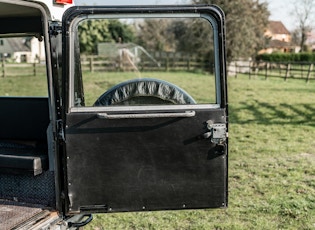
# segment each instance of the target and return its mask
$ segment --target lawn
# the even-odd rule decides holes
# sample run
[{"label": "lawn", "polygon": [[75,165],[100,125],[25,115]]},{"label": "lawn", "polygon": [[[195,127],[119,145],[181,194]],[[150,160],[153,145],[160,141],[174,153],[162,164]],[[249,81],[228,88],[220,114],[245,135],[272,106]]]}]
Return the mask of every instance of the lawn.
[{"label": "lawn", "polygon": [[137,213],[100,214],[94,216],[93,222],[84,229],[208,229],[315,229],[315,106],[314,102],[315,92],[315,84],[299,80],[289,80],[285,82],[280,79],[272,79],[256,78],[249,80],[247,75],[236,78],[228,78],[230,117],[229,146],[229,205],[228,209],[211,210],[169,211]]},{"label": "lawn", "polygon": [[[239,75],[237,79],[232,77],[228,78],[230,123],[229,138],[229,205],[227,209],[212,210],[168,211],[132,213],[104,214],[95,215],[92,223],[84,228],[88,230],[115,229],[234,229],[315,229],[315,104],[315,82],[306,83],[302,80],[290,79],[286,82],[281,79],[257,77],[249,80],[247,76]],[[35,77],[9,77],[0,79],[0,95],[28,95],[26,88],[33,88],[32,95],[47,95],[45,78]],[[183,88],[196,84],[187,83]],[[20,92],[13,92],[19,87]],[[156,77],[160,73],[155,73]]]},{"label": "lawn", "polygon": [[170,82],[183,89],[189,93],[198,103],[215,103],[215,80],[213,75],[188,72],[146,72],[139,74],[134,73],[136,72],[93,72],[95,73],[85,72],[83,73],[83,77],[85,96],[85,105],[92,106],[99,96],[103,94],[107,90],[112,87],[118,84],[127,80],[135,79],[140,78],[153,78]]}]

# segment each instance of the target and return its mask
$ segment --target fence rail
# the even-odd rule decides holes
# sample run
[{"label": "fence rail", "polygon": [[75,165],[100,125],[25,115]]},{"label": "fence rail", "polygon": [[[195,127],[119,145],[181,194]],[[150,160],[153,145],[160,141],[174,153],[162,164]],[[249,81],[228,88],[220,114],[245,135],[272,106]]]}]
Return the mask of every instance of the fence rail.
[{"label": "fence rail", "polygon": [[[142,61],[136,65],[131,65],[130,63],[122,62],[118,60],[111,60],[89,57],[81,61],[81,67],[83,71],[95,72],[102,71],[135,71],[133,70],[142,71],[175,71],[173,70],[182,71],[192,71],[198,69],[205,70],[205,64],[197,61],[193,59],[180,60],[166,59],[162,60],[158,65],[149,61]],[[45,65],[36,63],[8,63],[2,62],[0,65],[0,77],[21,76],[39,76],[45,74]]]},{"label": "fence rail", "polygon": [[[80,57],[81,61],[81,67],[82,71],[96,72],[101,71],[175,71],[200,71],[213,72],[213,64],[203,61],[200,57],[196,57],[188,54],[160,52],[161,53],[153,53],[151,57],[146,56],[136,57],[122,57],[120,56],[114,57],[95,55],[83,55]],[[44,73],[45,69],[45,65],[37,63],[8,63],[3,58],[0,62],[0,77],[17,76],[35,76]]]},{"label": "fence rail", "polygon": [[249,78],[257,76],[262,76],[266,78],[266,79],[270,77],[283,78],[285,81],[291,78],[298,79],[302,79],[308,82],[311,80],[315,80],[315,74],[314,63],[308,62],[277,62],[279,63],[271,62],[264,62],[240,61],[236,61],[229,64],[228,72],[229,76],[233,76],[237,77],[238,74],[248,74]]},{"label": "fence rail", "polygon": [[41,76],[46,75],[46,66],[45,64],[37,63],[6,63],[5,61],[1,61],[0,68],[0,75],[1,77],[20,76]]},{"label": "fence rail", "polygon": [[[267,78],[273,77],[282,78],[285,80],[292,79],[302,79],[308,82],[315,79],[315,69],[314,67],[315,63],[303,62],[281,63],[263,62],[241,61],[229,63],[228,71],[228,75],[236,77],[240,74],[247,74],[249,78],[260,76]],[[159,60],[160,66],[149,61],[142,61],[135,67],[140,71],[170,71],[175,70],[182,71],[205,70],[206,64],[209,66],[209,63],[203,63],[192,58],[184,58],[180,59],[168,58]],[[0,62],[0,77],[19,76],[39,76],[46,75],[46,69],[45,64],[33,63],[12,63]],[[134,67],[127,63],[123,63],[118,60],[106,60],[108,59],[92,56],[85,58],[81,61],[82,69],[84,71],[96,72],[99,71],[128,71],[133,70]]]},{"label": "fence rail", "polygon": [[188,56],[180,57],[173,56],[169,55],[171,56],[154,57],[154,61],[149,59],[141,59],[141,61],[134,61],[127,59],[128,60],[116,59],[109,59],[105,57],[99,56],[86,56],[81,58],[81,66],[83,71],[88,71],[92,72],[97,71],[126,71],[130,70],[147,71],[166,71],[179,70],[188,71],[192,70],[201,69],[205,70],[208,64],[202,62],[193,57]]}]

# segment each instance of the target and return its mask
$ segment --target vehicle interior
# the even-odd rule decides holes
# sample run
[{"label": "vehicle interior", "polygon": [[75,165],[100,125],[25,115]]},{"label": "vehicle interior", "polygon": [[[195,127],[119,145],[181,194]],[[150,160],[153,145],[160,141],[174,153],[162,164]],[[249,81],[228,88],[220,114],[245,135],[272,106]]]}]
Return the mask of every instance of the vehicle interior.
[{"label": "vehicle interior", "polygon": [[[17,226],[25,220],[35,215],[41,215],[46,216],[48,211],[44,207],[55,207],[54,171],[49,169],[49,163],[47,137],[47,131],[50,121],[49,114],[46,64],[44,59],[32,57],[30,46],[32,39],[36,40],[41,48],[42,55],[44,55],[43,34],[42,10],[32,3],[15,1],[11,3],[0,1],[0,57],[1,63],[0,68],[1,72],[0,83],[0,162],[0,205],[8,211],[0,215],[0,223],[4,225],[4,229],[10,229]],[[28,70],[30,66],[36,66],[42,69],[36,73],[32,70]],[[28,90],[29,86],[36,84],[37,92]]]},{"label": "vehicle interior", "polygon": [[33,8],[28,6],[14,5],[10,3],[6,3],[0,2],[0,16],[1,36],[5,36],[20,35],[41,33],[42,30],[41,13],[39,9]]}]

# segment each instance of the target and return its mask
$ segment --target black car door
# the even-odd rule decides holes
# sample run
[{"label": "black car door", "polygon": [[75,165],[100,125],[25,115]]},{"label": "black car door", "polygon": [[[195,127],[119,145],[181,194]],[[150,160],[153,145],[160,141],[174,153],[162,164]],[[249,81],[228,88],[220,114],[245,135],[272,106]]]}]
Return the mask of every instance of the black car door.
[{"label": "black car door", "polygon": [[189,209],[204,208],[219,208],[227,206],[227,192],[228,132],[224,36],[224,14],[217,6],[193,6],[148,6],[118,7],[86,6],[70,8],[65,14],[63,20],[63,99],[64,113],[63,120],[65,137],[64,152],[64,185],[66,204],[66,214],[82,213]]}]

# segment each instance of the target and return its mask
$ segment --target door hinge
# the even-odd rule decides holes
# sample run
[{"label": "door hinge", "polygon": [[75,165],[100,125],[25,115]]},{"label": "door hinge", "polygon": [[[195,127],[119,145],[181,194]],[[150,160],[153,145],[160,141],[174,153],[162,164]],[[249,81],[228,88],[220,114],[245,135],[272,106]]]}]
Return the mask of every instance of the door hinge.
[{"label": "door hinge", "polygon": [[52,23],[49,28],[49,34],[54,36],[58,36],[57,35],[62,33],[62,26],[57,23]]},{"label": "door hinge", "polygon": [[225,142],[228,136],[228,134],[226,124],[222,123],[214,123],[211,120],[206,122],[207,124],[207,129],[210,131],[203,135],[205,139],[206,138],[210,138],[211,142],[217,144],[221,144]]},{"label": "door hinge", "polygon": [[64,132],[63,121],[61,120],[57,120],[57,136],[58,140],[60,140],[64,142],[65,142],[65,137]]}]

